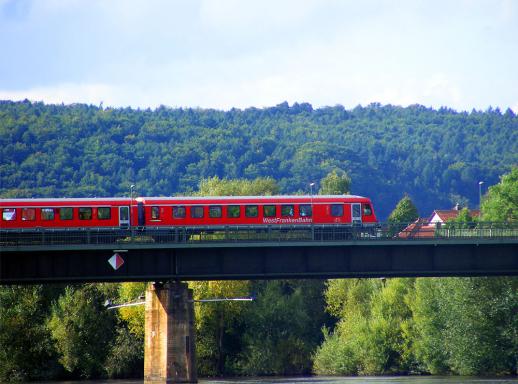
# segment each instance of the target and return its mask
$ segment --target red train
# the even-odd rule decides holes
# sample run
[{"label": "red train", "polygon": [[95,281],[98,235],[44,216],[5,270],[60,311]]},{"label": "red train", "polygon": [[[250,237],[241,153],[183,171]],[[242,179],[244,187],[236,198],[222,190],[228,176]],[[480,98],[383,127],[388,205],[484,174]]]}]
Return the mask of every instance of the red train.
[{"label": "red train", "polygon": [[135,199],[125,198],[0,199],[1,218],[0,228],[5,229],[74,228],[123,228],[136,227],[140,228],[216,226],[237,225],[256,226],[279,225],[302,225],[321,224],[374,226],[378,222],[370,199],[365,197],[350,195],[322,196],[308,196],[190,197],[139,197]]}]

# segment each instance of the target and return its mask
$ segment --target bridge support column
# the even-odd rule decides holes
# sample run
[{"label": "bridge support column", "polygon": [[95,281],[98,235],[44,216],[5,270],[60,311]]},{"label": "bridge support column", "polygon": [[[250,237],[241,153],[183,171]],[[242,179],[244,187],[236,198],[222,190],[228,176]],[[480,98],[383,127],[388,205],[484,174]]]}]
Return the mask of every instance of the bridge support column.
[{"label": "bridge support column", "polygon": [[195,352],[193,299],[192,290],[188,289],[187,284],[178,282],[168,282],[163,284],[157,283],[151,284],[146,291],[145,318],[145,340],[144,377],[146,382],[171,383],[197,383]]}]

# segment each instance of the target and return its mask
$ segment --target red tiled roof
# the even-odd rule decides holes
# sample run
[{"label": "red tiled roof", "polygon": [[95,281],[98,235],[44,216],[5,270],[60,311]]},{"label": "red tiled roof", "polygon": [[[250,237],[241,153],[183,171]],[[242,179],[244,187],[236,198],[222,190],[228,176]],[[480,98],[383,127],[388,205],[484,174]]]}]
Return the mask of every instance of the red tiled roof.
[{"label": "red tiled roof", "polygon": [[[460,210],[434,210],[434,211],[431,216],[430,215],[429,221],[432,219],[435,214],[444,222],[457,218],[460,212]],[[476,217],[480,216],[480,211],[478,210],[470,210],[469,212],[471,216],[472,217]]]},{"label": "red tiled roof", "polygon": [[409,225],[404,229],[396,235],[400,238],[431,238],[435,237],[435,230],[436,228],[434,224],[430,225],[426,219],[420,218],[413,223]]}]

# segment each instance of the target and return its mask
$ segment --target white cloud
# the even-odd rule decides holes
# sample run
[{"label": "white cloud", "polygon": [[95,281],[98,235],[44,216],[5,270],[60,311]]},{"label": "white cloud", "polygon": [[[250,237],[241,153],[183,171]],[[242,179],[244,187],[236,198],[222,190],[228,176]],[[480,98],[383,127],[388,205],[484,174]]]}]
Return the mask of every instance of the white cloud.
[{"label": "white cloud", "polygon": [[300,24],[304,22],[307,18],[311,16],[317,6],[323,4],[313,0],[307,1],[289,0],[252,1],[232,0],[202,0],[200,7],[200,17],[202,22],[212,27],[225,28],[240,28],[244,32],[252,30],[263,30],[269,27],[278,26],[286,27]]},{"label": "white cloud", "polygon": [[[500,7],[490,7],[487,2],[467,1],[445,9],[446,3],[432,4],[408,1],[395,5],[388,1],[323,1],[269,0],[261,1],[221,0],[180,1],[92,0],[40,0],[27,2],[29,9],[22,20],[0,23],[0,42],[4,43],[4,54],[10,60],[0,61],[0,99],[28,99],[56,103],[79,102],[117,106],[150,107],[161,105],[223,108],[274,105],[285,100],[289,102],[309,102],[316,106],[342,104],[347,107],[375,102],[405,105],[417,103],[434,107],[447,106],[457,109],[485,109],[489,105],[518,110],[516,99],[517,79],[513,66],[503,64],[517,62],[515,25],[517,8],[512,0],[503,0]],[[494,32],[488,34],[479,26],[491,19]],[[478,16],[489,8],[493,9],[488,18]],[[15,3],[10,0],[0,0],[1,7]],[[499,11],[492,8],[503,9],[503,18],[495,16]]]}]

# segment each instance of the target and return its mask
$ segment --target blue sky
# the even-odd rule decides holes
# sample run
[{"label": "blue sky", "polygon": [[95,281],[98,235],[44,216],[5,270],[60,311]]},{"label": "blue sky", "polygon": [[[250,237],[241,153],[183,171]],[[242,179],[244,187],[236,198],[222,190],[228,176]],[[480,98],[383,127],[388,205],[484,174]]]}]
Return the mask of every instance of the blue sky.
[{"label": "blue sky", "polygon": [[197,107],[222,109],[271,106],[283,102],[309,102],[316,107],[340,104],[348,108],[375,102],[400,105],[419,104],[436,108],[446,106],[457,110],[486,109],[490,106],[518,111],[518,0],[385,1],[355,0],[326,1],[280,0],[195,0],[191,1],[141,0],[0,0],[0,99],[19,100],[24,99],[65,104],[78,102],[120,107]]}]

